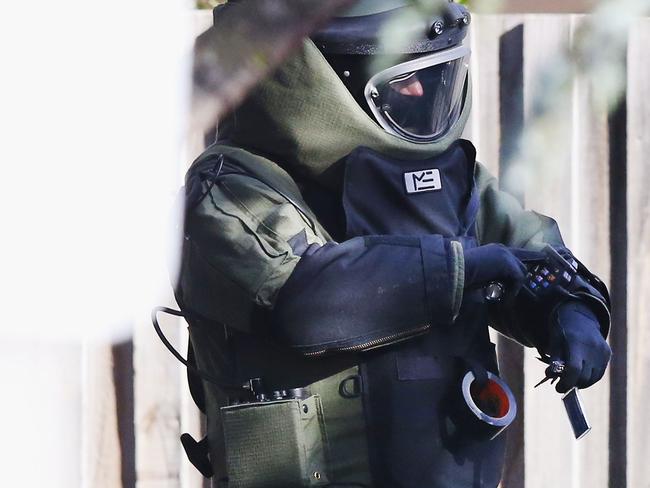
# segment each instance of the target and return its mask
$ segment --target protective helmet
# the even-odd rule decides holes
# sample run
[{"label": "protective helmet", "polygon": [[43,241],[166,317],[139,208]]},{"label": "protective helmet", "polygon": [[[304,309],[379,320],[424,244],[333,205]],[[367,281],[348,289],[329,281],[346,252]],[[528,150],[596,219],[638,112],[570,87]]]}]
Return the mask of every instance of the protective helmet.
[{"label": "protective helmet", "polygon": [[359,104],[371,115],[384,130],[407,141],[418,143],[430,143],[444,137],[460,116],[468,87],[469,48],[463,44],[471,18],[465,7],[447,0],[416,1],[412,0],[362,0],[332,20],[327,26],[312,36],[313,41]]}]

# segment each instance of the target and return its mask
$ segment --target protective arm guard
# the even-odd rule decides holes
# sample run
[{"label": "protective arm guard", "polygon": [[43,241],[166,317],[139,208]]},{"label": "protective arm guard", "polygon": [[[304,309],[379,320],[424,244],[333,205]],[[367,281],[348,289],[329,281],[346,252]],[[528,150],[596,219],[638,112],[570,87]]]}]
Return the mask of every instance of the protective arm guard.
[{"label": "protective arm guard", "polygon": [[340,244],[329,243],[324,246],[311,246],[305,254],[280,292],[273,312],[274,328],[282,341],[304,355],[315,356],[337,352],[366,350],[401,341],[425,332],[433,326],[451,324],[458,310],[462,295],[462,285],[459,281],[462,249],[459,243],[437,236],[412,237],[368,236],[351,239]]},{"label": "protective arm guard", "polygon": [[[586,303],[598,318],[603,336],[607,337],[610,325],[610,306],[608,290],[604,283],[576,259],[578,266],[577,275],[569,288],[558,287],[553,296],[541,302],[528,299],[521,293],[513,303],[506,304],[495,314],[491,325],[500,332],[525,346],[538,348],[543,355],[548,349],[549,319],[557,306],[570,299],[576,299]],[[477,221],[479,239],[481,243],[500,242],[508,246],[518,247],[539,251],[549,244],[566,257],[574,257],[565,246],[557,224],[553,219],[532,211],[525,211],[517,200],[509,194],[499,190],[497,181],[482,165],[478,164],[475,177],[481,196],[481,205]]]}]

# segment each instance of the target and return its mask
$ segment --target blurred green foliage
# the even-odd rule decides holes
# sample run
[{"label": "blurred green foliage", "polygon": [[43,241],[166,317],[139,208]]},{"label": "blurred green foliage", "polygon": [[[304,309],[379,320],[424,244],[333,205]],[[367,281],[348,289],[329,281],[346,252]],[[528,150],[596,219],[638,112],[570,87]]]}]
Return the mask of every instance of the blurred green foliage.
[{"label": "blurred green foliage", "polygon": [[220,4],[225,2],[225,0],[197,0],[196,5],[197,9],[211,9]]}]

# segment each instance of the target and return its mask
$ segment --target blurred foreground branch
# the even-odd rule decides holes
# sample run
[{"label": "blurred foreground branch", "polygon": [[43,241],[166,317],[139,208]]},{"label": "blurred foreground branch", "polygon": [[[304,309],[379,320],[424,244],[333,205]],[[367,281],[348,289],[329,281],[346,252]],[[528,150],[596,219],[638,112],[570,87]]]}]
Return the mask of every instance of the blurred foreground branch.
[{"label": "blurred foreground branch", "polygon": [[333,16],[340,9],[351,4],[355,0],[239,0],[220,7],[217,26],[212,27],[198,38],[195,47],[194,60],[192,109],[199,129],[208,129],[242,101],[250,90],[299,47],[303,39]]}]

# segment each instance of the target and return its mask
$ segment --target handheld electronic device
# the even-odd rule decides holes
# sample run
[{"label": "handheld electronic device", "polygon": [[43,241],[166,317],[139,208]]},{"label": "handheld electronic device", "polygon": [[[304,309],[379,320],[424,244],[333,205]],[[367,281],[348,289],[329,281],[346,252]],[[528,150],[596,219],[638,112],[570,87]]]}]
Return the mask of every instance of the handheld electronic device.
[{"label": "handheld electronic device", "polygon": [[[535,301],[542,301],[555,292],[558,285],[569,290],[573,284],[578,270],[578,262],[570,256],[564,256],[548,244],[542,251],[545,259],[528,263],[528,271],[521,292],[526,294]],[[587,419],[578,389],[574,388],[562,397],[569,421],[573,430],[576,439],[582,439],[592,428]],[[565,362],[548,358],[538,358],[549,366],[545,369],[545,376],[535,387],[539,386],[549,380],[553,383],[560,378],[564,371]],[[487,303],[497,304],[503,300],[505,293],[505,286],[501,283],[496,281],[487,284],[484,288],[484,297]]]},{"label": "handheld electronic device", "polygon": [[566,258],[551,246],[547,246],[543,249],[544,259],[542,262],[531,263],[528,268],[528,271],[522,291],[528,294],[535,299],[542,299],[551,294],[557,286],[562,286],[569,289],[572,285],[578,270],[578,263],[571,257]]}]

